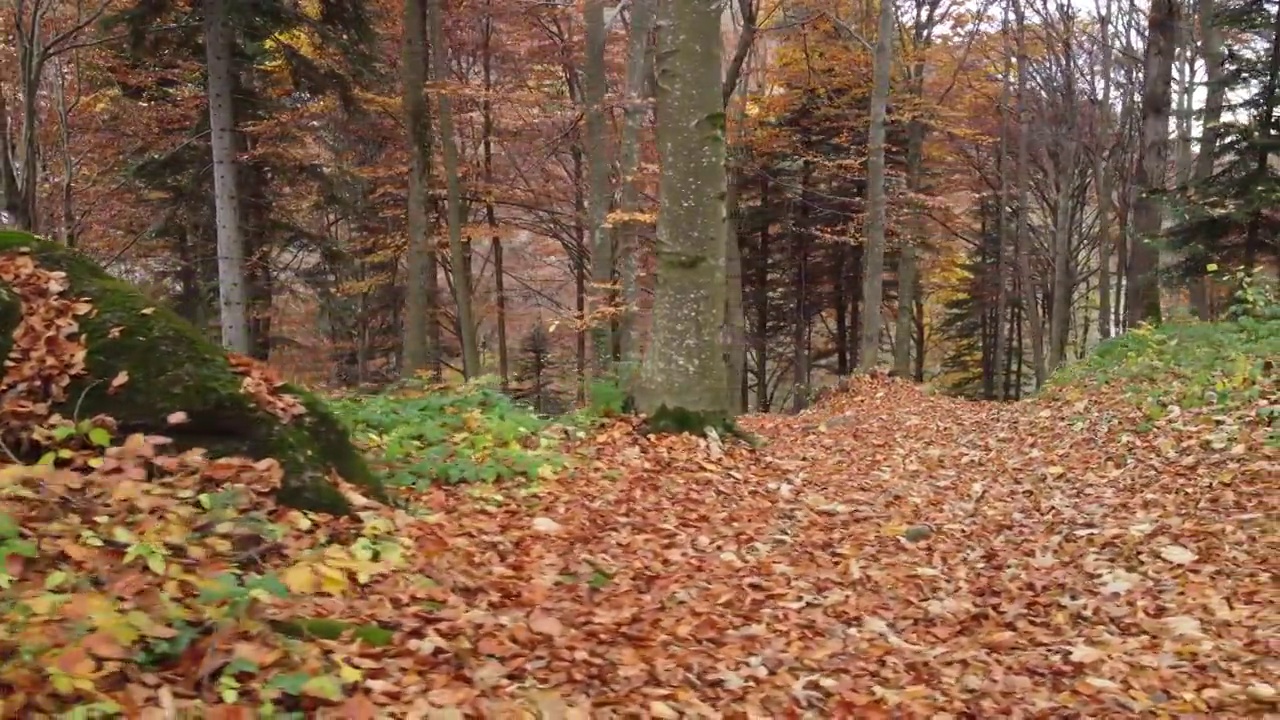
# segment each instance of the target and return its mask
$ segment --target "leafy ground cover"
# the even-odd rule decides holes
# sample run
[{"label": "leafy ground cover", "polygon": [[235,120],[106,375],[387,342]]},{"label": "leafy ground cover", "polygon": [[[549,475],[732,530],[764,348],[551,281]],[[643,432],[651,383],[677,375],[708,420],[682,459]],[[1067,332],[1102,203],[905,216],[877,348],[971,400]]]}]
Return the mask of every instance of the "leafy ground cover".
[{"label": "leafy ground cover", "polygon": [[[1144,336],[1090,372],[1116,375],[1114,382],[1066,381],[1034,402],[1000,406],[932,396],[898,380],[864,376],[800,417],[746,417],[743,427],[766,441],[760,447],[688,437],[644,437],[629,419],[602,424],[558,451],[575,462],[538,482],[499,480],[483,495],[440,484],[405,483],[406,510],[375,504],[342,485],[357,514],[343,518],[279,508],[270,497],[281,471],[272,461],[208,460],[195,453],[165,456],[162,440],[137,436],[75,446],[80,468],[9,465],[0,473],[0,715],[85,709],[157,718],[190,711],[202,717],[945,717],[1181,715],[1262,716],[1280,711],[1274,680],[1275,560],[1280,462],[1262,409],[1276,403],[1275,385],[1259,374],[1256,391],[1153,415],[1133,372],[1148,352],[1191,357]],[[449,415],[463,431],[473,407]]]},{"label": "leafy ground cover", "polygon": [[329,406],[351,426],[354,438],[381,467],[390,485],[422,489],[437,483],[491,482],[516,479],[537,480],[563,467],[566,459],[557,449],[565,438],[562,429],[513,401],[486,382],[452,387],[436,387],[418,381],[400,383],[388,391],[371,395],[353,395],[333,400]]}]

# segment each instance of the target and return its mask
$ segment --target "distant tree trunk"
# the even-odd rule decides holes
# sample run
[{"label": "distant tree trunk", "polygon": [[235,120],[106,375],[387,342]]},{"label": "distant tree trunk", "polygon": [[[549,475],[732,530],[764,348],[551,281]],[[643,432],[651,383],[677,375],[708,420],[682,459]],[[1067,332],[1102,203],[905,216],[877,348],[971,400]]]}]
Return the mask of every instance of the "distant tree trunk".
[{"label": "distant tree trunk", "polygon": [[236,85],[232,58],[234,37],[230,21],[228,0],[207,0],[204,4],[210,122],[217,236],[220,322],[223,346],[242,355],[251,353],[243,228],[240,216],[240,201],[238,189],[233,89]]},{"label": "distant tree trunk", "polygon": [[884,262],[886,213],[885,142],[887,103],[890,90],[890,74],[893,57],[894,5],[890,2],[883,2],[880,9],[878,34],[875,54],[868,140],[868,150],[866,244],[864,254],[859,369],[865,372],[874,368],[878,362],[881,328],[881,306],[883,298],[883,266]]},{"label": "distant tree trunk", "polygon": [[770,186],[768,174],[762,174],[760,181],[760,207],[763,215],[759,235],[758,255],[756,265],[756,275],[753,285],[755,312],[754,342],[756,354],[756,412],[766,412],[770,409],[767,368],[768,350],[768,334],[769,302],[768,287],[770,248],[770,230],[768,218],[770,204]]},{"label": "distant tree trunk", "polygon": [[485,207],[486,220],[491,232],[491,251],[494,275],[499,374],[501,386],[504,392],[509,389],[510,375],[507,335],[503,245],[499,235],[494,203],[492,198],[494,193],[492,140],[495,130],[492,99],[493,93],[492,52],[493,27],[492,0],[486,0],[486,13],[483,37],[483,77],[485,93],[482,103],[483,147],[484,177],[487,188]]},{"label": "distant tree trunk", "polygon": [[658,144],[662,165],[660,191],[662,199],[658,222],[657,270],[651,339],[646,351],[637,401],[638,409],[654,418],[665,410],[693,414],[700,421],[714,422],[729,416],[721,336],[725,307],[725,126],[722,101],[721,28],[723,0],[665,0],[660,31],[662,48],[658,56]]},{"label": "distant tree trunk", "polygon": [[[462,233],[463,222],[458,153],[455,138],[451,102],[448,92],[442,89],[437,95],[441,141],[443,149],[443,161],[447,192],[447,209],[450,256],[458,326],[463,359],[463,373],[466,378],[477,377],[481,371],[476,333],[477,329],[473,317],[471,282]],[[427,11],[431,51],[435,78],[442,83],[449,78],[448,49],[443,28],[443,13],[442,0],[430,0]]]},{"label": "distant tree trunk", "polygon": [[626,101],[619,144],[619,182],[621,186],[619,210],[623,217],[614,225],[615,243],[621,256],[620,279],[623,308],[619,326],[621,357],[630,373],[639,358],[639,348],[634,336],[634,319],[639,298],[637,282],[638,231],[640,224],[632,215],[636,213],[640,195],[636,175],[639,165],[640,132],[647,110],[645,87],[649,71],[649,36],[654,23],[654,0],[633,0],[631,14],[626,72]]},{"label": "distant tree trunk", "polygon": [[[743,295],[742,259],[738,228],[740,219],[739,186],[743,179],[738,169],[740,149],[728,149],[726,212],[726,317],[725,335],[727,343],[725,357],[730,409],[734,415],[744,411],[745,403],[739,400],[744,382],[746,357]],[[733,114],[733,126],[740,127],[745,116],[746,98],[746,85],[740,81],[756,35],[757,0],[737,0],[743,25],[722,84],[722,98],[726,114]],[[735,96],[739,96],[739,102],[733,103]]]},{"label": "distant tree trunk", "polygon": [[[1219,124],[1225,102],[1226,85],[1222,36],[1214,16],[1215,0],[1199,0],[1198,7],[1201,36],[1201,53],[1206,66],[1206,97],[1202,118],[1202,128],[1198,154],[1193,171],[1193,180],[1196,185],[1206,184],[1213,175],[1215,158],[1220,134]],[[1209,282],[1205,267],[1196,267],[1192,278],[1190,297],[1193,309],[1199,319],[1208,321],[1211,317]]]},{"label": "distant tree trunk", "polygon": [[812,200],[809,194],[812,172],[812,163],[804,159],[798,207],[799,218],[793,223],[794,231],[792,242],[792,264],[795,275],[793,283],[796,294],[793,309],[792,327],[793,355],[793,376],[792,411],[798,413],[807,407],[810,392],[809,383],[810,373],[809,364],[809,301],[807,265],[810,224],[810,204]]},{"label": "distant tree trunk", "polygon": [[[900,252],[898,274],[898,299],[895,322],[894,370],[896,374],[904,378],[912,376],[911,350],[915,333],[915,287],[918,281],[917,275],[915,243],[919,241],[923,233],[920,220],[924,215],[924,209],[912,209],[911,214],[912,236],[904,242]],[[922,176],[923,150],[925,127],[922,119],[914,118],[908,124],[907,171],[906,183],[908,191],[912,193],[918,192]],[[917,64],[913,83],[922,84],[924,67],[922,62]],[[922,100],[922,86],[916,96],[917,100]],[[917,348],[918,353],[923,353],[923,348]]]},{"label": "distant tree trunk", "polygon": [[1099,111],[1099,123],[1098,138],[1094,154],[1094,184],[1097,206],[1097,234],[1099,251],[1099,295],[1098,328],[1100,338],[1105,339],[1111,337],[1111,305],[1112,301],[1110,265],[1111,261],[1112,206],[1112,193],[1111,178],[1106,158],[1111,136],[1111,94],[1112,54],[1110,30],[1111,14],[1111,0],[1107,0],[1100,21],[1100,42],[1102,46],[1101,72],[1102,90]]},{"label": "distant tree trunk", "polygon": [[1139,194],[1133,216],[1134,237],[1129,249],[1129,274],[1126,302],[1129,327],[1133,327],[1142,322],[1159,322],[1161,318],[1160,293],[1158,278],[1159,255],[1154,243],[1162,231],[1163,213],[1162,200],[1154,194],[1164,190],[1169,142],[1168,131],[1172,99],[1172,71],[1180,9],[1179,0],[1153,0],[1150,8],[1145,63],[1146,70],[1142,96],[1142,122],[1141,141],[1134,182]]},{"label": "distant tree trunk", "polygon": [[410,153],[407,223],[408,227],[407,271],[403,328],[403,353],[400,370],[403,377],[410,378],[420,371],[430,369],[438,381],[440,373],[438,309],[436,305],[437,287],[437,264],[435,242],[428,220],[428,193],[433,172],[431,125],[430,112],[424,89],[427,74],[426,11],[424,0],[404,0],[402,63],[403,100]]},{"label": "distant tree trunk", "polygon": [[1020,0],[1015,0],[1014,5],[1016,16],[1016,50],[1017,56],[1019,132],[1018,138],[1015,182],[1018,195],[1018,210],[1015,252],[1018,260],[1023,316],[1028,325],[1032,345],[1035,386],[1038,390],[1043,385],[1046,375],[1041,314],[1036,299],[1034,279],[1030,263],[1031,252],[1029,195],[1031,112],[1028,94],[1029,59],[1026,44],[1025,10]]},{"label": "distant tree trunk", "polygon": [[605,131],[605,109],[606,79],[605,66],[606,34],[604,14],[604,0],[586,0],[584,6],[586,41],[584,72],[586,183],[587,234],[591,255],[592,296],[591,331],[594,359],[593,375],[605,375],[612,366],[613,343],[612,332],[612,314],[609,310],[613,296],[614,257],[612,239],[605,227],[611,193]]},{"label": "distant tree trunk", "polygon": [[993,362],[994,373],[984,384],[984,397],[991,401],[997,397],[997,382],[1000,400],[1007,400],[1007,373],[1005,369],[1006,339],[1006,317],[1008,313],[1007,268],[1009,184],[1008,167],[1010,80],[1013,70],[1008,44],[1008,18],[1006,9],[1002,18],[1002,48],[1005,58],[999,108],[1000,128],[997,164],[998,183],[996,285],[996,321]]},{"label": "distant tree trunk", "polygon": [[727,389],[731,413],[737,415],[745,410],[738,400],[745,371],[746,350],[745,345],[745,319],[743,303],[743,286],[741,249],[737,235],[740,217],[739,194],[738,185],[742,180],[735,166],[727,170],[726,219],[726,295],[725,354]]}]

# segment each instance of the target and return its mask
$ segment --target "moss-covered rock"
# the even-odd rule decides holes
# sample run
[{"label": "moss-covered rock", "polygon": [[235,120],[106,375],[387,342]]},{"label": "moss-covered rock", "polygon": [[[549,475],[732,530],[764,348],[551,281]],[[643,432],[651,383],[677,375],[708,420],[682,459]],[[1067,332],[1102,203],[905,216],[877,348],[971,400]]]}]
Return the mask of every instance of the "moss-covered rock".
[{"label": "moss-covered rock", "polygon": [[[206,448],[212,456],[246,456],[256,459],[274,457],[285,469],[286,479],[277,499],[291,506],[340,514],[349,512],[349,505],[327,477],[331,469],[378,500],[386,500],[385,491],[350,440],[348,432],[317,398],[297,386],[282,389],[304,403],[307,413],[286,423],[259,407],[241,388],[244,377],[234,371],[222,349],[202,335],[196,328],[166,308],[156,307],[132,285],[114,278],[80,253],[22,232],[0,231],[0,255],[28,249],[39,267],[66,272],[70,286],[67,295],[86,298],[95,310],[77,319],[87,351],[86,373],[73,379],[65,400],[53,410],[75,420],[105,413],[116,420],[122,433],[144,432],[172,436],[178,449]],[[13,293],[0,293],[0,356],[7,356],[13,344],[12,332],[22,317],[20,301]],[[109,394],[110,381],[124,370],[131,380]],[[190,420],[178,425],[168,425],[167,417],[181,410]]]}]

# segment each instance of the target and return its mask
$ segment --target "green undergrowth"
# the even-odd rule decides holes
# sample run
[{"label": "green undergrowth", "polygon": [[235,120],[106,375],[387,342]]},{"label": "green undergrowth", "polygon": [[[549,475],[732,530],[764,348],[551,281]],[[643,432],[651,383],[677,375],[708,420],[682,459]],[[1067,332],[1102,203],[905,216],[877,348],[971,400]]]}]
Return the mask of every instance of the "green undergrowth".
[{"label": "green undergrowth", "polygon": [[503,394],[489,382],[479,381],[452,388],[433,387],[417,381],[400,383],[384,393],[336,398],[330,403],[335,413],[351,427],[354,440],[365,448],[374,464],[382,469],[389,485],[419,488],[435,483],[455,484],[520,479],[535,480],[548,477],[564,467],[567,459],[561,447],[565,434],[557,435],[551,422]]},{"label": "green undergrowth", "polygon": [[1105,385],[1117,385],[1129,397],[1142,406],[1149,420],[1154,422],[1180,410],[1208,409],[1216,413],[1243,413],[1272,428],[1269,439],[1275,443],[1280,426],[1280,394],[1275,365],[1280,356],[1280,316],[1247,313],[1223,322],[1175,322],[1156,327],[1146,325],[1100,344],[1091,357],[1056,374],[1050,381],[1050,391],[1073,387],[1095,388]]}]

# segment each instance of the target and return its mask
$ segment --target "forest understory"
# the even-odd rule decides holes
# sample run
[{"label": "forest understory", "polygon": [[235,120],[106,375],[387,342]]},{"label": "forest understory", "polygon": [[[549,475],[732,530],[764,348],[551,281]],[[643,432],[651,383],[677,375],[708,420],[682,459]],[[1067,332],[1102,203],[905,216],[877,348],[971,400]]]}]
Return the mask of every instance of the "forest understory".
[{"label": "forest understory", "polygon": [[[3,664],[4,716],[74,704],[139,717],[405,717],[1102,717],[1211,713],[1218,717],[1262,717],[1279,709],[1275,681],[1277,454],[1272,430],[1254,421],[1255,408],[1171,412],[1154,421],[1120,389],[1067,385],[1020,404],[981,403],[933,395],[904,381],[869,375],[800,416],[746,416],[741,424],[763,442],[640,435],[633,419],[600,424],[568,450],[570,467],[539,481],[429,487],[396,510],[362,499],[347,487],[358,516],[341,520],[279,508],[268,499],[270,463],[214,465],[160,489],[122,481],[110,485],[70,473],[39,476],[40,495],[21,496],[12,477],[0,511],[24,519],[69,501],[94,518],[108,546],[93,547],[71,523],[45,525],[38,557],[9,556],[11,581],[29,610],[1,609],[18,638],[21,623],[52,646],[25,646]],[[138,545],[182,532],[187,550],[157,562]],[[192,502],[202,483],[253,493],[229,504]],[[253,519],[274,527],[257,546],[242,543]]]}]

